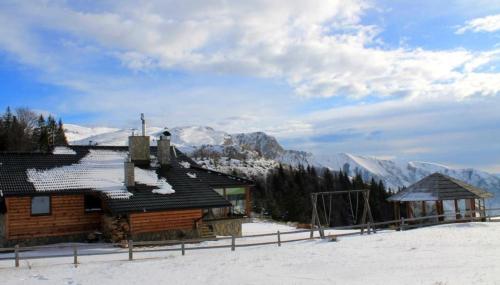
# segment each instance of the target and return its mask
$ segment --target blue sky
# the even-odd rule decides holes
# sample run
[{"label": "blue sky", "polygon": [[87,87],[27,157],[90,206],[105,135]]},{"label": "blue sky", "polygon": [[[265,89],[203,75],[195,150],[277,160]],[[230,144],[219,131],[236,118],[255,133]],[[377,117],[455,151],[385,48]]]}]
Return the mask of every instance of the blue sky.
[{"label": "blue sky", "polygon": [[62,117],[65,122],[93,126],[131,127],[136,125],[138,114],[144,112],[154,126],[207,125],[230,132],[265,131],[278,137],[287,147],[306,150],[321,154],[344,152],[395,159],[432,161],[459,167],[475,167],[500,174],[500,6],[499,1],[356,1],[352,0],[284,1],[118,1],[7,1],[0,2],[0,108],[23,106]]}]

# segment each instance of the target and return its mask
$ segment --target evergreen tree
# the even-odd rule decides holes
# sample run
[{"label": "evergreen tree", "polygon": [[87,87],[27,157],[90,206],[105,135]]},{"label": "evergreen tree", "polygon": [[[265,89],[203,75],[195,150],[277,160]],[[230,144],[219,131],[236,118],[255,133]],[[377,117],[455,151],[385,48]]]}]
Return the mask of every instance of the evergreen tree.
[{"label": "evergreen tree", "polygon": [[55,145],[62,146],[67,146],[68,144],[67,138],[66,138],[64,129],[63,124],[61,119],[58,120],[57,127],[55,137]]},{"label": "evergreen tree", "polygon": [[50,116],[46,121],[42,115],[37,116],[34,112],[27,108],[17,108],[14,114],[8,106],[4,114],[0,115],[0,151],[28,152],[35,151],[50,152],[54,145],[67,145],[67,140],[64,131],[63,124],[60,118],[57,124],[54,117]]}]

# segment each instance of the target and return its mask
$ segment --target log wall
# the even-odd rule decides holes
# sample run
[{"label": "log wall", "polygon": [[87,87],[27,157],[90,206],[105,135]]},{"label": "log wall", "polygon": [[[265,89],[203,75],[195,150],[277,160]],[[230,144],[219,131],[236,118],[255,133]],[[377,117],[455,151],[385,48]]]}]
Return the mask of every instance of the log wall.
[{"label": "log wall", "polygon": [[8,240],[59,236],[79,234],[89,232],[100,229],[100,217],[101,213],[97,212],[85,213],[84,206],[84,196],[81,194],[77,195],[51,195],[51,215],[35,216],[31,216],[31,197],[6,197],[6,205],[7,209],[6,218],[6,235]]},{"label": "log wall", "polygon": [[202,216],[202,209],[195,209],[193,210],[163,211],[159,211],[142,213],[131,213],[129,217],[130,229],[131,234],[165,231],[170,230],[190,230],[194,229],[195,221],[200,219]]}]

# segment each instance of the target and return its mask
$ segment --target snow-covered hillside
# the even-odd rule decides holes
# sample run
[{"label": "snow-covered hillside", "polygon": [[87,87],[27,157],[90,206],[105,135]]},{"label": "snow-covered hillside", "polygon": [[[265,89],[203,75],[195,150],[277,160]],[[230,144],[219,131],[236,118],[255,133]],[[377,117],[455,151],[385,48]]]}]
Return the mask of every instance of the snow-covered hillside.
[{"label": "snow-covered hillside", "polygon": [[[342,170],[353,176],[359,173],[366,180],[373,178],[381,180],[389,187],[393,189],[409,185],[434,172],[439,172],[461,180],[494,193],[496,198],[492,199],[493,204],[500,205],[500,176],[471,168],[457,169],[435,163],[412,161],[408,162],[387,160],[345,153],[317,156],[308,152],[284,149],[275,138],[262,132],[231,134],[208,127],[200,126],[190,126],[188,127],[178,127],[170,129],[173,143],[200,163],[206,167],[226,172],[237,171],[251,176],[262,175],[280,163],[296,166],[300,164],[328,168],[332,170]],[[69,142],[73,144],[88,144],[90,140],[101,145],[126,145],[131,131],[126,129],[104,128],[87,128],[74,125],[66,125]],[[163,129],[149,127],[147,133],[151,136],[153,145]]]}]

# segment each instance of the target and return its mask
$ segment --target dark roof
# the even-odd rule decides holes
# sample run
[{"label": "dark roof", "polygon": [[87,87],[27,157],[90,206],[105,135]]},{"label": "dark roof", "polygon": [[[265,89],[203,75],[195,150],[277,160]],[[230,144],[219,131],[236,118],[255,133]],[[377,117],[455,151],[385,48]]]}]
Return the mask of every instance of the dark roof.
[{"label": "dark roof", "polygon": [[[0,191],[5,195],[36,193],[36,191],[32,183],[28,182],[26,170],[32,168],[39,170],[43,170],[74,164],[76,163],[88,153],[88,151],[84,152],[79,152],[75,155],[57,155],[37,153],[0,153]],[[89,189],[77,189],[75,190],[69,190],[66,192],[80,192]]]},{"label": "dark roof", "polygon": [[[138,184],[133,189],[129,189],[134,195],[127,199],[112,199],[102,195],[107,203],[107,208],[114,213],[175,209],[223,207],[232,205],[212,188],[223,186],[244,186],[253,185],[252,181],[237,177],[201,168],[192,160],[176,148],[171,148],[172,163],[170,167],[162,168],[150,168],[166,179],[176,192],[172,194],[157,194],[150,192],[156,187]],[[75,164],[88,154],[91,149],[122,151],[128,151],[128,147],[106,146],[70,146],[77,154],[60,155],[34,153],[24,154],[18,154],[6,153],[0,154],[0,189],[5,196],[14,195],[33,195],[40,194],[29,180],[25,171],[32,168],[39,170],[43,170]],[[57,193],[77,193],[95,191],[91,189],[75,189],[71,190],[57,190]],[[151,154],[156,154],[156,147],[151,147]],[[189,177],[188,173],[196,173],[196,178]]]},{"label": "dark roof", "polygon": [[475,187],[464,182],[440,173],[434,173],[413,184],[407,188],[388,198],[389,201],[435,201],[440,200],[471,199],[490,198],[494,196],[491,193]]}]

